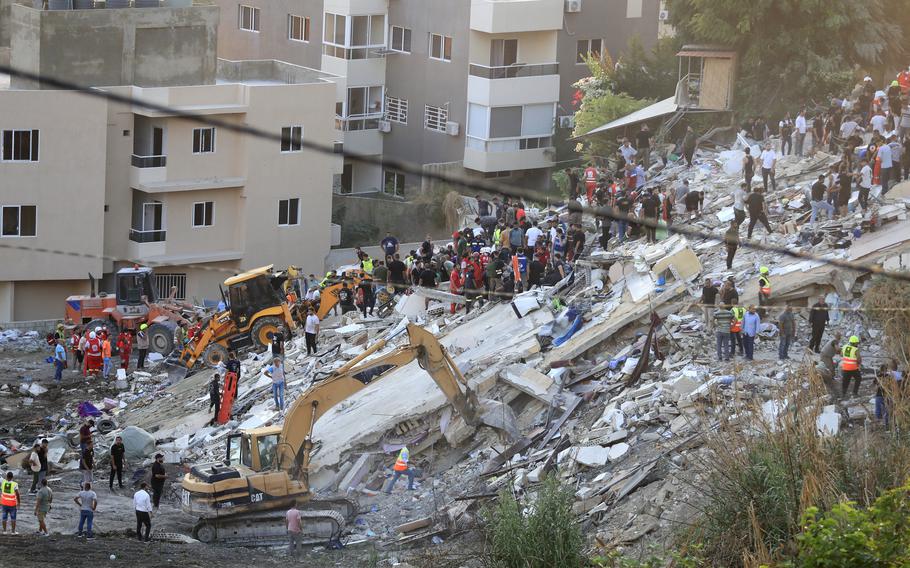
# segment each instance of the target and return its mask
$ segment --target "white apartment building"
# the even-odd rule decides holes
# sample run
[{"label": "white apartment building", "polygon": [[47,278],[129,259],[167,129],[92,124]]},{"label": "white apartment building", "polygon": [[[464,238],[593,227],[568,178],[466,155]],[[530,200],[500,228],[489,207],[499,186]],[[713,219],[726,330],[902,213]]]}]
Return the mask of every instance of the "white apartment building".
[{"label": "white apartment building", "polygon": [[40,10],[14,3],[9,24],[11,62],[14,67],[63,78],[238,125],[247,124],[281,137],[281,141],[257,138],[179,118],[175,114],[120,104],[70,91],[54,90],[15,79],[0,84],[0,317],[1,322],[63,317],[65,297],[89,291],[89,274],[101,279],[134,262],[155,267],[161,293],[176,285],[181,298],[220,300],[218,285],[233,273],[268,264],[283,267],[292,264],[317,272],[332,244],[331,203],[333,176],[342,173],[339,157],[303,150],[300,143],[306,139],[330,147],[338,137],[332,112],[338,98],[337,78],[320,71],[273,60],[241,61],[217,60],[215,50],[218,6],[201,6],[78,10]]}]

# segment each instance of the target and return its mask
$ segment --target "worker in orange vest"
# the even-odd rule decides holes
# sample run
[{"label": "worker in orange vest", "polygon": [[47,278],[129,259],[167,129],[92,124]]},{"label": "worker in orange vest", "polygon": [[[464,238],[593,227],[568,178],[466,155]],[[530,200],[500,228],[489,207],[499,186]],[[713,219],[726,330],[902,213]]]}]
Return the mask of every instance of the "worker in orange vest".
[{"label": "worker in orange vest", "polygon": [[108,379],[112,365],[111,361],[112,359],[112,348],[109,336],[105,332],[102,342],[102,351],[103,367],[102,374],[103,378]]},{"label": "worker in orange vest", "polygon": [[[758,296],[759,306],[764,306],[770,304],[771,292],[771,285],[768,268],[763,265],[760,269],[760,275],[758,280],[759,290]],[[760,313],[764,318],[764,310],[762,309]]]},{"label": "worker in orange vest", "polygon": [[842,396],[846,396],[851,378],[854,380],[853,395],[857,397],[861,378],[861,367],[862,359],[859,350],[859,337],[855,335],[850,337],[848,343],[842,347],[842,358],[840,363],[842,379]]},{"label": "worker in orange vest", "polygon": [[739,356],[744,356],[743,343],[741,334],[745,312],[745,308],[738,306],[734,306],[731,310],[733,317],[730,326],[731,342],[730,347],[731,357],[735,352],[738,345]]},{"label": "worker in orange vest", "polygon": [[6,472],[6,477],[0,485],[0,507],[2,507],[2,525],[3,533],[7,532],[7,523],[8,517],[11,521],[11,533],[15,535],[18,534],[16,530],[16,520],[18,507],[21,499],[17,483],[13,481],[14,475],[12,471]]},{"label": "worker in orange vest", "polygon": [[393,488],[402,475],[407,475],[408,479],[408,490],[414,490],[414,479],[416,472],[409,465],[409,451],[407,447],[402,447],[393,466],[393,477],[386,491],[386,494],[391,494]]}]

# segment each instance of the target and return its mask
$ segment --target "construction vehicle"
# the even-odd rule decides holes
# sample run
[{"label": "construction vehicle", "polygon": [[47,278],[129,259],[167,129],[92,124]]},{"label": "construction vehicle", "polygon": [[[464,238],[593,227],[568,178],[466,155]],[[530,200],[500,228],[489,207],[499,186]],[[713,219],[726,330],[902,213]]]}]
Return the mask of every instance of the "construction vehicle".
[{"label": "construction vehicle", "polygon": [[277,333],[287,334],[298,326],[284,293],[283,285],[287,280],[286,273],[273,273],[273,264],[242,273],[225,280],[222,293],[228,309],[204,318],[192,331],[192,336],[180,354],[179,363],[187,369],[191,369],[201,358],[205,364],[213,367],[226,360],[229,351],[251,346],[262,349],[270,344],[272,334]]},{"label": "construction vehicle", "polygon": [[[341,537],[346,520],[356,514],[356,504],[344,499],[325,501],[315,500],[308,483],[312,452],[316,443],[311,436],[315,422],[330,409],[371,384],[386,377],[389,372],[415,360],[431,377],[466,423],[473,427],[485,424],[504,432],[513,440],[521,437],[514,427],[514,416],[509,406],[490,400],[481,400],[468,388],[466,380],[449,354],[431,332],[410,323],[397,329],[326,378],[314,384],[295,401],[288,410],[283,426],[266,427],[229,434],[226,443],[226,460],[222,463],[196,465],[182,479],[182,510],[199,518],[192,535],[204,543],[224,542],[230,544],[284,542],[286,538],[284,511],[296,500],[304,517],[302,541],[309,543],[333,541]],[[405,330],[410,342],[385,354],[368,359]]]},{"label": "construction vehicle", "polygon": [[[320,291],[320,301],[316,310],[316,314],[320,321],[326,317],[339,302],[338,294],[342,287],[342,283],[346,282],[348,286],[352,291],[356,289],[364,278],[366,273],[359,269],[345,272],[340,276],[327,282]],[[307,313],[308,307],[313,307],[309,301],[304,300],[296,303],[295,312],[300,323],[304,323]]]},{"label": "construction vehicle", "polygon": [[76,295],[66,298],[65,321],[71,326],[80,325],[91,331],[98,327],[107,327],[110,337],[116,338],[121,330],[127,329],[137,331],[141,324],[148,324],[149,350],[167,356],[174,348],[174,331],[179,324],[187,324],[195,311],[192,305],[176,300],[174,290],[165,298],[159,297],[152,268],[135,266],[121,269],[115,275],[116,293],[95,292],[95,279],[89,274],[91,289],[90,295]]}]

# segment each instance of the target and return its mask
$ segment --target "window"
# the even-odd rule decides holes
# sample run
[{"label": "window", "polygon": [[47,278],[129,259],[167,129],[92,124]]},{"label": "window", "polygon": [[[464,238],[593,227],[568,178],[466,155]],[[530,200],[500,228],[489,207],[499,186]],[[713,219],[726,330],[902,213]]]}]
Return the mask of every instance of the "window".
[{"label": "window", "polygon": [[627,11],[626,18],[641,18],[643,9],[643,0],[627,0]]},{"label": "window", "polygon": [[156,287],[160,294],[166,297],[170,295],[172,288],[176,288],[176,293],[174,298],[178,300],[186,300],[186,291],[187,275],[184,273],[156,273],[154,274]]},{"label": "window", "polygon": [[288,127],[283,127],[281,134],[282,138],[281,143],[281,152],[285,153],[294,152],[299,152],[302,150],[303,126],[290,126]]},{"label": "window", "polygon": [[380,86],[364,86],[362,87],[349,87],[346,99],[341,109],[341,114],[338,119],[340,128],[346,131],[359,130],[377,130],[383,113],[383,100],[384,88]]},{"label": "window", "polygon": [[2,138],[2,161],[33,162],[37,162],[39,155],[39,130],[4,130]]},{"label": "window", "polygon": [[493,107],[490,112],[490,138],[506,138],[517,137],[521,135],[522,117],[522,106]]},{"label": "window", "polygon": [[591,39],[587,40],[577,40],[577,55],[576,64],[584,64],[586,59],[587,58],[592,56],[598,58],[602,58],[602,39]]},{"label": "window", "polygon": [[519,149],[521,150],[545,148],[552,146],[550,137],[539,137],[537,138],[522,138],[519,143]]},{"label": "window", "polygon": [[2,227],[0,227],[0,236],[5,237],[36,237],[36,206],[18,205],[2,206]]},{"label": "window", "polygon": [[404,28],[399,26],[391,26],[391,43],[390,50],[405,53],[411,53],[411,38],[412,30],[408,28]]},{"label": "window", "polygon": [[289,14],[288,19],[288,40],[297,41],[309,42],[310,38],[310,18],[306,17]]},{"label": "window", "polygon": [[208,227],[213,225],[214,202],[208,201],[206,202],[195,202],[193,208],[193,227]]},{"label": "window", "polygon": [[445,36],[438,34],[431,33],[429,45],[430,49],[430,58],[442,61],[450,62],[452,58],[452,38],[449,36]]},{"label": "window", "polygon": [[518,39],[492,39],[491,44],[490,66],[494,67],[514,65],[517,61],[518,47]]},{"label": "window", "polygon": [[260,28],[260,9],[252,6],[240,5],[239,8],[239,28],[246,31],[259,32]]},{"label": "window", "polygon": [[324,55],[347,59],[362,59],[381,56],[378,51],[386,46],[386,25],[385,14],[348,16],[326,13],[324,23]]},{"label": "window", "polygon": [[408,120],[408,100],[387,96],[386,99],[386,105],[385,116],[387,121],[394,122],[406,125]]},{"label": "window", "polygon": [[215,128],[198,128],[193,130],[193,154],[214,153],[215,151]]},{"label": "window", "polygon": [[278,226],[291,226],[299,224],[299,198],[290,198],[292,199],[279,200]]},{"label": "window", "polygon": [[405,176],[404,174],[392,171],[384,171],[384,177],[383,192],[395,196],[404,196]]},{"label": "window", "polygon": [[483,177],[487,179],[500,178],[506,178],[511,177],[511,171],[495,171],[491,172],[485,172]]},{"label": "window", "polygon": [[446,129],[446,124],[448,117],[448,109],[445,107],[438,107],[427,105],[425,107],[425,118],[424,125],[425,129],[432,130],[445,133]]}]

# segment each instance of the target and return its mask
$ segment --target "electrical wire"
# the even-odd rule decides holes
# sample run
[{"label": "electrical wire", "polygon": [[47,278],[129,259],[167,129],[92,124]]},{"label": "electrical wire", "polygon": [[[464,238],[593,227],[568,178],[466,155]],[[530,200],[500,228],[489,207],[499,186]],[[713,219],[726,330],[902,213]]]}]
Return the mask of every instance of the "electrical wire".
[{"label": "electrical wire", "polygon": [[[249,125],[233,123],[155,102],[78,84],[71,81],[53,77],[47,77],[0,63],[0,73],[63,90],[67,90],[133,107],[137,107],[243,135],[279,143],[283,141],[281,134],[267,131]],[[548,203],[552,197],[545,192],[496,183],[464,175],[425,170],[420,165],[373,155],[358,154],[343,150],[338,153],[333,145],[325,145],[303,138],[301,145],[303,149],[327,155],[342,156],[353,162],[397,170],[424,180],[431,180],[470,190],[535,202]],[[840,268],[862,272],[866,272],[910,283],[910,273],[890,271],[876,265],[822,257],[810,253],[753,241],[741,241],[738,246],[802,260],[812,260]],[[598,206],[584,206],[576,201],[568,201],[568,211],[575,213],[588,213],[601,218],[632,223],[645,227],[665,229],[669,232],[697,239],[709,239],[722,242],[722,237],[694,228],[674,225],[664,227],[657,222],[619,213],[611,208]],[[86,257],[84,254],[12,245],[0,244],[0,248],[14,248],[54,254],[60,253]]]}]

